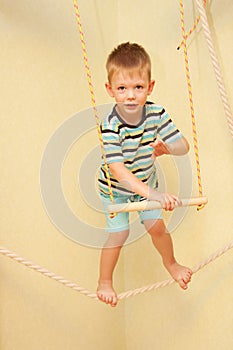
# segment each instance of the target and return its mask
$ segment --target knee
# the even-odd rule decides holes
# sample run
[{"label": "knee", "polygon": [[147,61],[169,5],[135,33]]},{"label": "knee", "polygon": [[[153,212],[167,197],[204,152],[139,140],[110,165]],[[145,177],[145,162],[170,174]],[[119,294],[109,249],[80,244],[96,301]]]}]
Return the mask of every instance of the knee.
[{"label": "knee", "polygon": [[150,234],[151,238],[159,238],[165,235],[165,234],[169,234],[166,228],[166,227],[163,222],[155,221],[157,222],[151,223],[152,224],[147,227],[147,232]]},{"label": "knee", "polygon": [[114,234],[115,236],[115,241],[119,244],[117,245],[122,246],[125,242],[127,239],[129,235],[129,231],[127,230],[119,232],[118,232]]},{"label": "knee", "polygon": [[118,232],[114,233],[111,233],[105,245],[105,247],[122,247],[127,239],[129,235],[129,231],[127,230]]}]

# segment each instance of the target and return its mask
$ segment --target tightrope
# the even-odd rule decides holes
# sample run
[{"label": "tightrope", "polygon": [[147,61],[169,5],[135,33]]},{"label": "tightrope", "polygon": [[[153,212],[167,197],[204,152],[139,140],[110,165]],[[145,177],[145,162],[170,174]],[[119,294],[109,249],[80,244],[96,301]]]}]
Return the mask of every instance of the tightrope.
[{"label": "tightrope", "polygon": [[[96,294],[90,291],[83,287],[78,284],[66,279],[62,276],[56,274],[33,262],[29,261],[15,253],[3,247],[0,247],[0,254],[1,254],[41,274],[53,280],[86,296],[95,300],[99,300]],[[147,292],[156,290],[160,288],[168,286],[176,282],[173,278],[152,284],[139,288],[120,293],[117,299],[121,300]],[[202,261],[197,265],[192,268],[194,274],[224,254],[228,251],[233,248],[233,241],[224,247],[220,249],[212,254],[206,259]]]}]

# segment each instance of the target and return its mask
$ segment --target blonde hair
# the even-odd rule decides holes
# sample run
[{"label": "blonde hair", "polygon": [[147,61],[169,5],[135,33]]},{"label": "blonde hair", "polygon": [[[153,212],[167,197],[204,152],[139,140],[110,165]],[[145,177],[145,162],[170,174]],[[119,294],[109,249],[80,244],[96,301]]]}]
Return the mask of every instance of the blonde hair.
[{"label": "blonde hair", "polygon": [[114,73],[121,69],[127,69],[131,70],[137,68],[144,71],[147,70],[148,74],[149,80],[151,79],[151,62],[150,58],[148,54],[143,47],[135,43],[126,42],[119,45],[115,48],[113,50],[109,55],[106,63],[106,67],[108,76],[108,81],[111,82],[111,79]]}]

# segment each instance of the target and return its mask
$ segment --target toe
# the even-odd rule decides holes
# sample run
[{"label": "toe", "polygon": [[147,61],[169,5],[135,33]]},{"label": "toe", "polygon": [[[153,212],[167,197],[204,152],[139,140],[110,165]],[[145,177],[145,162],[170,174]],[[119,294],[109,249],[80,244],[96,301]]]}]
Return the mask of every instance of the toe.
[{"label": "toe", "polygon": [[183,278],[183,279],[185,283],[189,283],[191,280],[191,275],[190,274],[186,274]]},{"label": "toe", "polygon": [[110,297],[106,297],[104,301],[106,304],[111,304],[111,298]]},{"label": "toe", "polygon": [[116,306],[118,301],[117,297],[113,297],[112,299],[111,306],[114,307]]},{"label": "toe", "polygon": [[182,289],[185,290],[188,288],[187,283],[182,279],[180,279],[177,281]]},{"label": "toe", "polygon": [[108,292],[104,291],[97,291],[97,295],[98,299],[106,304],[111,305],[113,307],[115,307],[117,305],[118,299],[116,294],[115,296],[115,293],[111,291],[112,292],[106,291]]},{"label": "toe", "polygon": [[102,301],[103,295],[102,297],[102,293],[98,292],[97,291],[97,295],[98,299]]}]

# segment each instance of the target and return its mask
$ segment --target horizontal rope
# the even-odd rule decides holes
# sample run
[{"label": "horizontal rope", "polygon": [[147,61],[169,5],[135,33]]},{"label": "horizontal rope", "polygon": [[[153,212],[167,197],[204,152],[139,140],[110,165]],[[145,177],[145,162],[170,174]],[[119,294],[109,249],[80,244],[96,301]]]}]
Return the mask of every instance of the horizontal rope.
[{"label": "horizontal rope", "polygon": [[[56,274],[38,265],[33,262],[29,261],[15,253],[3,247],[0,247],[0,254],[12,259],[25,266],[47,277],[56,281],[86,296],[95,300],[99,300],[96,294],[77,284],[64,278],[64,277]],[[169,279],[164,281],[163,281],[132,290],[127,291],[119,294],[118,297],[119,300],[125,299],[136,295],[155,290],[159,288],[165,287],[174,283],[176,281],[173,279]],[[220,249],[212,254],[206,259],[202,261],[197,265],[193,267],[192,271],[195,273],[221,256],[233,247],[233,241],[224,247]]]}]

